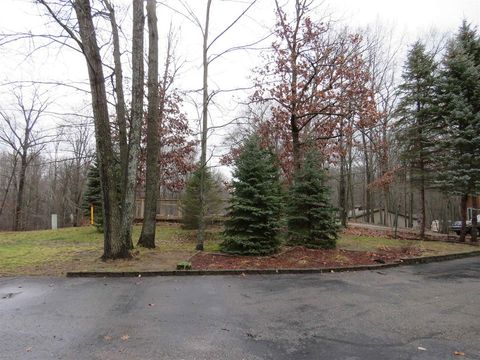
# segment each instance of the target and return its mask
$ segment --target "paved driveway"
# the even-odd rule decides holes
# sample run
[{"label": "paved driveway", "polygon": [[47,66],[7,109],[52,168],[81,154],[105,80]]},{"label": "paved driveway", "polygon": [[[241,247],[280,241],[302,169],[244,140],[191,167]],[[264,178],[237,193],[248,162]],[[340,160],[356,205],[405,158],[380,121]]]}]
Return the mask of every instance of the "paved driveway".
[{"label": "paved driveway", "polygon": [[[0,359],[11,359],[276,359],[376,360],[415,359],[480,359],[480,257],[433,264],[412,266],[386,270],[350,273],[303,275],[136,278],[93,279],[39,278],[0,278]],[[454,355],[454,351],[463,352],[465,356]]]}]

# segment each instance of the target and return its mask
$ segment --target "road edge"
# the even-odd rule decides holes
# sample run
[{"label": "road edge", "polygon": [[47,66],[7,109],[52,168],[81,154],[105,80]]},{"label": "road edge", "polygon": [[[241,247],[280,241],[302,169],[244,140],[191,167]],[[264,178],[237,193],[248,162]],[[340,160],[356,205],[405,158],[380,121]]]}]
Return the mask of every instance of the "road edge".
[{"label": "road edge", "polygon": [[224,270],[177,270],[155,271],[122,271],[116,272],[94,271],[67,272],[65,276],[70,278],[77,277],[142,277],[165,276],[201,276],[224,275],[262,275],[285,274],[303,274],[326,273],[344,272],[385,269],[407,265],[419,264],[452,260],[480,256],[480,251],[471,251],[471,252],[410,258],[405,258],[401,259],[397,262],[384,264],[364,265],[341,267],[311,268],[270,269],[246,269]]}]

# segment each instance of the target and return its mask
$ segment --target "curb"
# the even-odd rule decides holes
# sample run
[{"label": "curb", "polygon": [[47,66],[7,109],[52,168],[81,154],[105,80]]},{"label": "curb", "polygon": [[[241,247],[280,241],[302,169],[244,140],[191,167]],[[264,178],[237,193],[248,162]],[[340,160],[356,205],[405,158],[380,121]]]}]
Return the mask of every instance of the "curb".
[{"label": "curb", "polygon": [[426,263],[437,262],[452,260],[465,258],[472,257],[480,256],[480,251],[477,250],[469,252],[452,254],[444,255],[439,255],[424,257],[405,258],[401,259],[401,263],[405,265]]},{"label": "curb", "polygon": [[474,251],[470,252],[444,255],[439,255],[426,257],[406,258],[402,259],[398,262],[392,263],[382,264],[364,265],[345,267],[313,268],[268,269],[246,269],[224,270],[181,270],[159,271],[134,271],[112,272],[93,271],[77,272],[67,272],[65,277],[142,277],[165,276],[203,276],[226,275],[263,275],[286,274],[306,274],[325,273],[348,272],[352,271],[375,270],[390,268],[406,265],[419,264],[444,261],[480,256],[480,251]]}]

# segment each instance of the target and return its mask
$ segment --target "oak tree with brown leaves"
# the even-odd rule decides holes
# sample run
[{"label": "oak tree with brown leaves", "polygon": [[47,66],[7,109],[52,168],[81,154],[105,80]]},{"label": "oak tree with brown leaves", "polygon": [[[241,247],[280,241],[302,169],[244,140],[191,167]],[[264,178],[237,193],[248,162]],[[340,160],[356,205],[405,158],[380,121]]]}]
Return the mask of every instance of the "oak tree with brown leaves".
[{"label": "oak tree with brown leaves", "polygon": [[[334,148],[330,146],[329,140],[339,138],[338,127],[340,120],[346,118],[352,113],[352,98],[358,98],[365,89],[363,85],[364,75],[361,68],[362,63],[358,56],[360,37],[356,34],[351,34],[346,31],[336,32],[329,20],[319,21],[312,19],[310,10],[311,0],[296,0],[292,18],[276,1],[277,22],[275,29],[276,39],[272,45],[272,50],[266,57],[266,64],[257,70],[257,90],[251,99],[255,102],[271,102],[271,116],[257,126],[264,139],[274,148],[279,150],[279,157],[285,176],[291,179],[293,172],[300,169],[302,160],[302,149],[307,142],[314,142],[322,151],[325,160],[329,159]],[[356,104],[365,109],[365,103]]]}]

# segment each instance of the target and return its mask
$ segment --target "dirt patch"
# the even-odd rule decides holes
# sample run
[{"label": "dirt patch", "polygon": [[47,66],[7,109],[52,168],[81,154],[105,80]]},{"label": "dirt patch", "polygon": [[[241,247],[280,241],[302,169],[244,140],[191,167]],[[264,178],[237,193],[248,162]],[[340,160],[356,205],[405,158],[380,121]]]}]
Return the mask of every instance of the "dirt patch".
[{"label": "dirt patch", "polygon": [[331,250],[323,250],[309,249],[302,247],[295,247],[291,248],[287,248],[279,254],[261,257],[251,256],[234,256],[215,253],[198,253],[191,258],[192,268],[198,270],[221,269],[245,269],[308,268],[338,267],[343,266],[366,265],[382,263],[391,263],[407,257],[416,257],[421,255],[422,251],[416,247],[390,248],[386,247],[375,252],[365,251],[354,251],[341,249]]}]

